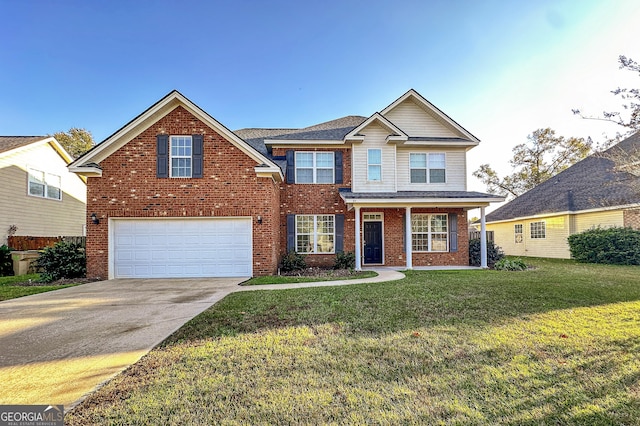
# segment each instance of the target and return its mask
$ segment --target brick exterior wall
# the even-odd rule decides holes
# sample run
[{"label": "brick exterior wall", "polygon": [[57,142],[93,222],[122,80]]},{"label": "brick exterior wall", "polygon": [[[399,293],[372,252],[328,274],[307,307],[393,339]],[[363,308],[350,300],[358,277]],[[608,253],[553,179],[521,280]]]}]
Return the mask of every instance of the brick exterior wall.
[{"label": "brick exterior wall", "polygon": [[[330,152],[343,151],[343,184],[288,184],[284,182],[280,184],[280,200],[279,204],[280,216],[280,256],[287,253],[287,226],[286,219],[288,214],[341,214],[345,214],[344,235],[344,245],[345,251],[354,251],[354,211],[348,211],[346,206],[339,194],[339,188],[347,188],[351,186],[351,149],[338,149],[304,148],[297,151],[307,151]],[[335,255],[319,255],[314,254],[306,256],[305,262],[310,266],[329,267],[333,265],[335,260]],[[285,156],[287,149],[273,148],[273,156]]]},{"label": "brick exterior wall", "polygon": [[[299,184],[275,183],[271,178],[258,178],[254,170],[257,163],[182,107],[178,107],[101,162],[102,177],[89,177],[87,188],[87,277],[108,278],[108,218],[146,217],[150,218],[179,217],[202,217],[249,216],[253,218],[253,272],[256,276],[274,274],[280,261],[287,250],[287,214],[344,214],[344,251],[355,251],[355,221],[354,210],[349,211],[339,194],[339,188],[351,186],[351,148],[300,148],[301,151],[341,151],[343,155],[343,184]],[[156,178],[156,138],[158,134],[181,135],[204,134],[203,178]],[[413,266],[448,265],[468,265],[468,237],[466,212],[461,209],[412,209],[416,213],[458,213],[458,251],[454,253],[413,253]],[[405,211],[402,207],[381,209],[362,209],[361,213],[380,212],[384,214],[384,265],[389,266],[405,266],[403,222]],[[335,262],[335,255],[307,255],[307,265],[329,267]],[[273,156],[286,156],[286,148],[273,148]],[[92,224],[89,216],[94,212],[99,216],[100,224]],[[262,225],[257,222],[257,215],[262,216]]]},{"label": "brick exterior wall", "polygon": [[635,229],[640,230],[640,209],[630,209],[623,212],[623,223],[625,227],[630,227]]},{"label": "brick exterior wall", "polygon": [[[458,231],[458,252],[433,252],[429,253],[417,252],[412,252],[412,266],[465,266],[469,264],[467,217],[466,213],[463,209],[412,208],[411,213],[447,214],[452,213],[457,213]],[[406,266],[404,223],[406,210],[402,208],[398,209],[382,209],[369,208],[361,209],[361,213],[383,213],[384,266]]]},{"label": "brick exterior wall", "polygon": [[624,226],[635,229],[640,229],[640,209],[628,209],[630,210],[625,210],[622,214]]},{"label": "brick exterior wall", "polygon": [[[343,151],[343,184],[338,185],[320,184],[289,184],[285,182],[280,184],[280,256],[287,253],[287,228],[286,217],[290,214],[345,214],[344,239],[344,251],[355,251],[355,215],[354,210],[349,211],[339,194],[339,188],[351,186],[351,149],[296,148],[297,151]],[[461,209],[411,209],[416,213],[458,213],[458,251],[454,253],[413,253],[412,262],[414,266],[443,266],[468,265],[468,236],[466,212]],[[384,213],[383,233],[384,251],[384,266],[406,266],[406,257],[404,251],[404,243],[403,224],[405,208],[361,209],[361,214],[368,212]],[[310,266],[331,267],[335,260],[335,255],[308,254],[304,260]],[[285,156],[287,149],[281,148],[273,148],[273,156]],[[361,220],[361,233],[363,225]]]},{"label": "brick exterior wall", "polygon": [[[254,170],[256,162],[183,108],[179,106],[100,163],[103,177],[89,177],[87,188],[87,276],[104,278],[108,277],[108,217],[196,217],[251,216],[253,220],[253,275],[263,275],[275,273],[277,267],[280,241],[279,186],[269,178],[258,178]],[[156,135],[161,133],[176,135],[204,134],[203,178],[168,178],[160,179],[156,177]],[[100,219],[100,224],[93,224],[89,217],[94,211]],[[262,224],[257,223],[257,215],[262,215]]]}]

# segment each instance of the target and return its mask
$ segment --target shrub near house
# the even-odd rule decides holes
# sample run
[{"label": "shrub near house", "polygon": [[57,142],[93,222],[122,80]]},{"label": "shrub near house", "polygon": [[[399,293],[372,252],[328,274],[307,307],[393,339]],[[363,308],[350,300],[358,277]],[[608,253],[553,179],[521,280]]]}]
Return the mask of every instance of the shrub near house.
[{"label": "shrub near house", "polygon": [[624,265],[640,265],[640,230],[636,230],[629,228],[614,227],[607,229],[597,228],[591,229],[581,233],[572,235],[568,237],[568,241],[572,257],[580,262],[591,263],[598,263]]}]

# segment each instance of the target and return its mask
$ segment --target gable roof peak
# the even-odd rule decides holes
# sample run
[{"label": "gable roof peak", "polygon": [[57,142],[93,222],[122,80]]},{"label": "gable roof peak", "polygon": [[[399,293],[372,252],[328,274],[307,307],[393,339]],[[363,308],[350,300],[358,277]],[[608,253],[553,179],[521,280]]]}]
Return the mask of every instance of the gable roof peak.
[{"label": "gable roof peak", "polygon": [[410,99],[412,101],[450,128],[454,130],[465,138],[477,144],[480,143],[480,140],[437,107],[430,102],[423,96],[413,88],[411,88],[401,96],[381,111],[382,116],[386,116],[391,111],[401,104]]}]

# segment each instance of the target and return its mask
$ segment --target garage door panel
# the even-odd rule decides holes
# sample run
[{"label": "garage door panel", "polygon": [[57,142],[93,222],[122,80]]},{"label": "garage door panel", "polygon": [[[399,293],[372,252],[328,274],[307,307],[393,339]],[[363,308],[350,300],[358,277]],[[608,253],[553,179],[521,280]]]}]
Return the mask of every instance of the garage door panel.
[{"label": "garage door panel", "polygon": [[112,236],[113,240],[112,254],[114,275],[116,278],[183,277],[250,276],[252,272],[252,245],[251,222],[250,218],[211,218],[207,219],[189,219],[183,220],[161,219],[132,220],[126,219],[114,219]]}]

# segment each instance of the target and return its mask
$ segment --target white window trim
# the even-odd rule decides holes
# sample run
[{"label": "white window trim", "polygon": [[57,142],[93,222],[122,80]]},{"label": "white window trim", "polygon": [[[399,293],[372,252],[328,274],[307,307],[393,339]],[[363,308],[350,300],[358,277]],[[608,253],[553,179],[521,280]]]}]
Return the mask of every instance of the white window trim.
[{"label": "white window trim", "polygon": [[[169,177],[178,179],[193,178],[193,139],[192,135],[169,135]],[[189,138],[191,141],[191,155],[187,156],[172,156],[172,144],[173,138]],[[172,161],[175,157],[176,159],[181,158],[187,158],[191,160],[190,175],[188,176],[173,176],[173,172]]]},{"label": "white window trim", "polygon": [[[362,215],[362,222],[379,222],[381,223],[381,241],[382,251],[381,255],[382,259],[382,263],[374,265],[385,265],[385,240],[384,233],[385,229],[384,214],[383,212],[363,212]],[[364,250],[364,224],[362,230],[362,239],[361,243]]]},{"label": "white window trim", "polygon": [[[523,224],[514,224],[514,240],[515,244],[518,244],[523,243],[524,237],[524,233]],[[520,232],[517,232],[516,227],[519,226],[520,226]]]},{"label": "white window trim", "polygon": [[[322,255],[329,254],[335,254],[336,238],[336,226],[335,215],[327,214],[300,214],[295,216],[295,221],[294,225],[295,229],[294,237],[295,239],[294,241],[296,253],[309,254],[318,254]],[[308,216],[313,217],[313,232],[312,237],[313,251],[298,251],[298,218],[302,216]],[[333,218],[333,234],[318,234],[318,216],[328,216]],[[318,235],[333,235],[333,246],[332,251],[328,252],[317,252],[318,242]],[[299,234],[302,235],[310,235],[308,234]]]},{"label": "white window trim", "polygon": [[[53,173],[49,173],[39,169],[31,167],[27,167],[27,195],[32,197],[56,201],[62,201],[63,194],[62,185],[62,177],[59,175]],[[43,177],[43,195],[31,194],[31,176],[36,174],[34,173],[41,173]],[[58,179],[59,185],[60,186],[56,187],[59,191],[59,198],[53,198],[48,196],[49,189],[48,189],[50,185],[47,182],[47,176],[52,176]]]},{"label": "white window trim", "polygon": [[[335,152],[331,151],[297,151],[294,153],[295,177],[295,184],[335,184]],[[298,182],[298,169],[297,154],[312,154],[312,175],[313,177],[312,182]],[[331,171],[332,177],[331,182],[323,183],[317,183],[317,170],[329,170],[329,167],[317,167],[316,154],[331,154],[332,160],[332,164]],[[299,167],[302,169],[309,169],[309,167]]]},{"label": "white window trim", "polygon": [[[542,240],[546,239],[546,222],[544,221],[537,221],[533,222],[529,222],[529,233],[530,239],[535,240]],[[544,231],[544,236],[540,237],[541,236],[534,236],[533,230],[532,227],[534,224],[542,224],[542,227]]]},{"label": "white window trim", "polygon": [[[368,149],[367,150],[367,181],[370,182],[382,182],[382,149],[378,148],[370,148]],[[380,170],[379,179],[375,180],[371,178],[370,173],[369,175],[370,166],[377,166]],[[376,151],[380,152],[380,163],[370,163],[369,160],[370,159],[369,154],[372,151]]]},{"label": "white window trim", "polygon": [[[446,152],[409,152],[409,183],[414,185],[435,184],[446,184],[448,176],[447,169],[447,156]],[[445,165],[444,169],[445,173],[445,178],[444,182],[438,182],[432,183],[430,177],[429,156],[431,154],[439,154],[444,155],[444,159]],[[417,168],[411,166],[411,155],[425,155],[426,168]],[[411,170],[425,170],[426,176],[426,182],[412,182],[411,177]],[[437,170],[442,170],[440,169],[434,169]]]},{"label": "white window trim", "polygon": [[[423,232],[414,232],[413,225],[411,231],[411,240],[407,244],[411,244],[411,248],[413,253],[444,253],[449,252],[450,239],[450,235],[449,222],[448,214],[436,213],[413,213],[411,214],[413,220],[414,216],[427,216],[428,230],[427,229],[428,246],[428,250],[418,250],[414,249],[413,244],[413,234],[426,234]],[[446,220],[447,228],[447,232],[434,232],[431,228],[431,220],[432,216],[444,216]],[[433,234],[446,234],[446,246],[445,250],[432,250],[432,238]],[[414,224],[412,219],[410,224]]]}]

